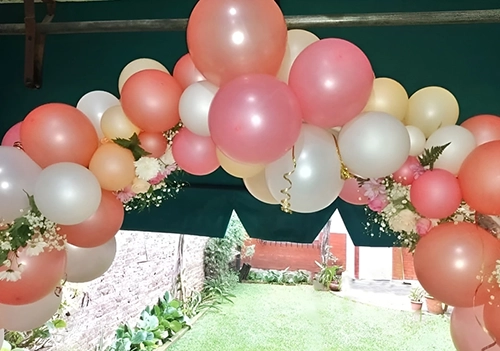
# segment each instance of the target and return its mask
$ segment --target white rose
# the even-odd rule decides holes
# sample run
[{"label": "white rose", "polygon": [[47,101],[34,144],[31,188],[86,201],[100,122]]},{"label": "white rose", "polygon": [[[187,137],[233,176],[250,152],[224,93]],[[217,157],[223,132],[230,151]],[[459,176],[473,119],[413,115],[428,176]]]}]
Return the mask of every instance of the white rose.
[{"label": "white rose", "polygon": [[143,180],[148,181],[153,178],[155,178],[162,169],[160,161],[158,159],[150,157],[143,157],[138,160],[134,162],[136,168],[135,171],[137,177]]},{"label": "white rose", "polygon": [[396,232],[409,232],[415,231],[417,218],[419,217],[415,213],[407,209],[404,209],[390,218],[389,221],[389,225],[392,230]]},{"label": "white rose", "polygon": [[144,180],[139,178],[135,178],[132,184],[131,189],[135,194],[139,194],[146,193],[149,189],[151,186],[151,184]]}]

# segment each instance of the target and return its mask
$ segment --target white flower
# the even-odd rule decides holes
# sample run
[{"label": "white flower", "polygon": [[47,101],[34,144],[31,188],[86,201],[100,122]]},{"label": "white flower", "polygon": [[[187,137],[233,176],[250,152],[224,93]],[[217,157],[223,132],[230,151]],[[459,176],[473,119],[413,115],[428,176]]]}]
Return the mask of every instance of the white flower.
[{"label": "white flower", "polygon": [[21,271],[9,269],[1,272],[0,273],[0,281],[4,280],[8,282],[15,282],[21,279]]},{"label": "white flower", "polygon": [[4,251],[11,250],[12,248],[10,242],[6,242],[4,241],[0,243],[0,249]]},{"label": "white flower", "polygon": [[161,156],[160,160],[166,165],[171,165],[176,163],[173,157],[172,151],[172,147],[168,147],[164,155]]},{"label": "white flower", "polygon": [[147,182],[147,181],[140,178],[135,178],[131,187],[131,190],[136,194],[140,194],[148,192],[151,186],[151,184]]},{"label": "white flower", "polygon": [[46,242],[42,241],[31,241],[27,243],[26,251],[25,251],[28,256],[37,256],[41,253],[44,252],[44,249],[49,246]]},{"label": "white flower", "polygon": [[415,213],[408,209],[404,209],[389,219],[389,224],[391,229],[396,232],[411,232],[415,230],[416,222],[419,217]]},{"label": "white flower", "polygon": [[9,259],[5,259],[7,260],[3,261],[2,265],[8,267],[6,268],[10,268],[12,264],[11,260]]},{"label": "white flower", "polygon": [[138,178],[148,181],[153,178],[155,178],[162,169],[160,161],[158,159],[150,157],[143,157],[138,160],[134,162],[136,169],[135,171]]}]

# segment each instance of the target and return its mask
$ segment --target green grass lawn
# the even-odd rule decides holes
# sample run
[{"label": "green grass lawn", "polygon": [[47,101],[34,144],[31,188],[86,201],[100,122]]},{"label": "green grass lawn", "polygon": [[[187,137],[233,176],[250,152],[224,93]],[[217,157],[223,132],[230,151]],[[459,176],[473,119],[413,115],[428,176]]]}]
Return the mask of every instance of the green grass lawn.
[{"label": "green grass lawn", "polygon": [[234,304],[226,304],[221,307],[221,311],[209,311],[180,339],[168,351],[377,351],[428,351],[432,350],[447,351],[454,350],[449,334],[449,321],[445,316],[416,315],[410,312],[402,312],[375,307],[353,302],[326,292],[317,292],[310,286],[297,286],[293,287],[261,284],[240,284],[235,290]]}]

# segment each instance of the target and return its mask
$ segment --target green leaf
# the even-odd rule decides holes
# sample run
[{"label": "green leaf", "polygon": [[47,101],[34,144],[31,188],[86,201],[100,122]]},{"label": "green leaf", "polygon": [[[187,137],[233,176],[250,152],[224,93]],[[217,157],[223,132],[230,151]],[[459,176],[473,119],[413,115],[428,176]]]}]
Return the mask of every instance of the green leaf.
[{"label": "green leaf", "polygon": [[422,155],[418,158],[420,163],[423,167],[427,167],[428,166],[430,170],[433,170],[434,164],[438,159],[444,151],[450,144],[450,141],[449,143],[439,146],[434,146],[429,149],[425,149]]},{"label": "green leaf", "polygon": [[144,331],[137,331],[133,336],[131,340],[132,344],[140,344],[147,340],[148,334],[148,332]]},{"label": "green leaf", "polygon": [[181,323],[177,321],[172,321],[170,324],[170,329],[174,332],[176,333],[180,331],[183,327],[182,323]]},{"label": "green leaf", "polygon": [[53,321],[53,324],[56,329],[60,329],[68,327],[67,326],[67,325],[65,321],[60,319],[57,319]]},{"label": "green leaf", "polygon": [[150,154],[150,153],[146,151],[140,146],[141,144],[137,134],[135,132],[132,137],[130,139],[118,138],[112,140],[114,143],[122,147],[131,151],[136,161],[140,159],[142,157],[151,155]]},{"label": "green leaf", "polygon": [[177,308],[179,308],[181,305],[180,301],[179,301],[175,299],[169,302],[170,307]]}]

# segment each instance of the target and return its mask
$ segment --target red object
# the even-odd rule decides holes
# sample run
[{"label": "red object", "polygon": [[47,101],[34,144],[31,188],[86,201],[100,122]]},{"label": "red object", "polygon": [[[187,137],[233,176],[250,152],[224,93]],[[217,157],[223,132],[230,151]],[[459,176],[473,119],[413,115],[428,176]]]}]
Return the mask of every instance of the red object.
[{"label": "red object", "polygon": [[496,340],[500,340],[500,291],[497,291],[489,300],[484,306],[484,325],[487,330],[492,337]]},{"label": "red object", "polygon": [[14,125],[7,131],[2,140],[1,145],[4,146],[14,146],[15,142],[20,142],[20,131],[22,122],[18,122],[18,123]]},{"label": "red object", "polygon": [[186,172],[195,175],[206,175],[215,171],[220,165],[216,152],[216,147],[211,138],[197,135],[188,130],[187,128],[183,127],[173,139],[172,150],[172,154],[175,161],[180,168]]},{"label": "red object", "polygon": [[417,157],[410,156],[406,161],[400,168],[399,170],[392,174],[395,181],[403,185],[409,185],[413,183],[416,178],[416,174],[418,169],[423,168],[419,161]]},{"label": "red object", "polygon": [[494,344],[494,341],[490,335],[484,330],[485,322],[485,318],[483,318],[483,306],[481,305],[473,308],[454,308],[451,316],[450,325],[451,337],[455,348],[459,351],[473,351],[477,350],[500,351],[500,347],[498,344],[493,346],[490,348],[489,346]]},{"label": "red object", "polygon": [[139,134],[139,139],[141,144],[140,146],[146,151],[151,154],[150,157],[160,158],[166,151],[168,143],[166,139],[162,133],[143,132]]},{"label": "red object", "polygon": [[491,141],[500,140],[500,117],[493,115],[485,114],[483,115],[479,115],[468,119],[461,124],[461,126],[467,129],[474,135],[476,142],[478,146]]},{"label": "red object", "polygon": [[60,233],[66,235],[68,243],[78,247],[87,248],[97,247],[103,245],[113,238],[120,229],[124,219],[124,211],[123,204],[116,197],[113,193],[103,190],[100,204],[96,212],[87,220],[79,224],[71,226],[60,226]]},{"label": "red object", "polygon": [[341,199],[348,203],[356,205],[363,205],[368,204],[369,200],[364,194],[364,190],[360,187],[356,179],[347,179],[344,183],[342,190],[339,195]]},{"label": "red object", "polygon": [[206,79],[199,71],[195,66],[193,62],[189,53],[183,56],[179,59],[174,67],[173,76],[177,81],[180,85],[184,91],[188,86],[198,82],[206,80]]},{"label": "red object", "polygon": [[174,127],[180,120],[178,109],[179,101],[182,93],[182,89],[175,79],[169,74],[165,72],[157,70],[144,70],[134,74],[127,80],[122,89],[121,96],[121,101],[124,112],[131,122],[142,130],[148,132],[164,132]]},{"label": "red object", "polygon": [[55,163],[66,162],[70,162],[79,164],[83,166],[88,167],[93,154],[96,150],[99,144],[97,132],[90,121],[83,112],[69,105],[58,103],[49,103],[38,107],[28,114],[22,124],[20,132],[21,140],[24,151],[38,164],[43,168]]}]

